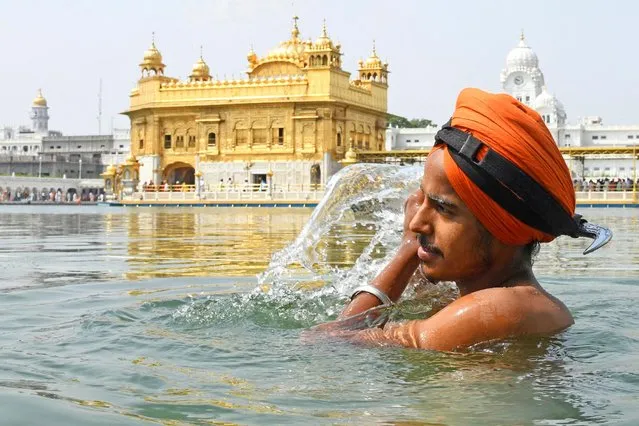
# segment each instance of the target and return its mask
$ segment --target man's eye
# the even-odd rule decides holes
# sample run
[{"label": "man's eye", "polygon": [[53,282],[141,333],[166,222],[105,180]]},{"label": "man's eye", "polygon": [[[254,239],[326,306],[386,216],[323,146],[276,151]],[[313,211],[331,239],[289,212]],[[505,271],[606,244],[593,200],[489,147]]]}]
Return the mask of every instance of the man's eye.
[{"label": "man's eye", "polygon": [[438,212],[447,214],[451,212],[450,211],[447,207],[442,204],[438,203],[435,203],[435,208]]}]

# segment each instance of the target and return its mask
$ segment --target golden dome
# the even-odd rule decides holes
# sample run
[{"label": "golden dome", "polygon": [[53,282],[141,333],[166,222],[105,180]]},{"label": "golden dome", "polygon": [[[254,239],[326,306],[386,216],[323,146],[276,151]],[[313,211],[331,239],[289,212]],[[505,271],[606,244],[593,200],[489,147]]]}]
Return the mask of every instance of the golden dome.
[{"label": "golden dome", "polygon": [[101,175],[106,175],[111,176],[116,174],[116,167],[112,164],[107,167],[105,172]]},{"label": "golden dome", "polygon": [[36,97],[33,101],[33,106],[45,107],[47,106],[47,102],[45,98],[43,97],[41,89],[39,89]]},{"label": "golden dome", "polygon": [[384,66],[381,60],[377,55],[376,51],[375,42],[373,42],[373,49],[371,55],[365,62],[366,67],[369,68],[376,68]]},{"label": "golden dome", "polygon": [[162,62],[162,55],[156,47],[153,38],[152,42],[151,47],[145,51],[142,63],[140,63],[140,68],[148,70],[154,70],[157,72],[163,73],[163,69],[165,66]]},{"label": "golden dome", "polygon": [[345,166],[353,164],[357,162],[357,153],[353,150],[352,145],[345,154],[344,159],[341,160],[340,163]]},{"label": "golden dome", "polygon": [[326,48],[331,49],[333,48],[333,44],[327,33],[326,25],[326,21],[324,19],[321,36],[316,40],[314,44],[316,48]]},{"label": "golden dome", "polygon": [[162,56],[158,49],[156,47],[153,41],[152,44],[150,48],[145,51],[143,61],[149,63],[161,63],[162,61]]},{"label": "golden dome", "polygon": [[193,66],[191,75],[190,76],[191,80],[210,80],[210,71],[209,67],[203,59],[202,53],[197,61]]},{"label": "golden dome", "polygon": [[266,58],[271,60],[286,59],[302,61],[307,49],[308,43],[299,38],[300,33],[297,24],[298,17],[294,15],[294,26],[291,32],[292,38],[283,42],[276,48],[272,50],[267,54]]}]

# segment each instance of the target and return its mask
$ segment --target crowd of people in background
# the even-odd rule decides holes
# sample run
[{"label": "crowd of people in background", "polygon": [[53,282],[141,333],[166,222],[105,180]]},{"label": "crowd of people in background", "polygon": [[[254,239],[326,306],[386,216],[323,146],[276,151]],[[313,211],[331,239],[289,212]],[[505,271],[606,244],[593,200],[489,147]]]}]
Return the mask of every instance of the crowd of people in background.
[{"label": "crowd of people in background", "polygon": [[147,182],[143,182],[141,186],[143,192],[190,192],[195,190],[195,185],[190,185],[185,182],[176,181],[174,184],[169,184],[167,180],[163,180],[157,185],[152,181]]},{"label": "crowd of people in background", "polygon": [[[217,185],[209,185],[208,190],[213,191],[224,192],[241,191],[245,192],[252,191],[267,191],[267,183],[266,179],[262,179],[258,184],[250,184],[246,178],[243,183],[235,183],[233,179],[230,177],[226,180],[222,178]],[[177,181],[173,184],[169,184],[165,179],[157,185],[152,181],[144,181],[141,186],[143,192],[190,192],[195,191],[195,185],[190,185],[183,182]]]},{"label": "crowd of people in background", "polygon": [[78,204],[82,202],[92,202],[104,201],[105,195],[103,191],[96,189],[84,190],[79,193],[74,190],[69,190],[65,192],[60,188],[55,189],[53,188],[39,190],[35,188],[17,188],[13,190],[8,187],[4,188],[0,188],[0,202],[11,202],[28,203],[32,202],[43,203],[69,204],[74,203]]},{"label": "crowd of people in background", "polygon": [[610,178],[589,179],[576,179],[572,181],[576,192],[609,191],[632,191],[636,183],[630,178],[622,178],[616,177]]}]

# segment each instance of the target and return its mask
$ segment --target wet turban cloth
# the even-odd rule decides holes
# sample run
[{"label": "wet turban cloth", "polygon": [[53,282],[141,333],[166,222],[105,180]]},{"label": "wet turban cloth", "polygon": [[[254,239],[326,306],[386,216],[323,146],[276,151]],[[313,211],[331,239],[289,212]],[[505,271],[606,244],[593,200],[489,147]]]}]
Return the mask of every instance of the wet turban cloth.
[{"label": "wet turban cloth", "polygon": [[[557,207],[564,210],[571,218],[575,212],[575,194],[569,170],[548,129],[538,113],[506,94],[492,94],[473,88],[463,89],[458,97],[450,125],[454,128],[470,134],[484,144],[475,154],[480,161],[489,148],[517,167],[541,186],[547,194],[555,199]],[[437,144],[435,149],[445,149],[444,166],[446,174],[453,188],[471,211],[492,235],[505,244],[516,245],[524,245],[533,241],[550,242],[557,236],[540,230],[526,224],[507,211],[488,195],[465,174],[455,161],[448,145]]]}]

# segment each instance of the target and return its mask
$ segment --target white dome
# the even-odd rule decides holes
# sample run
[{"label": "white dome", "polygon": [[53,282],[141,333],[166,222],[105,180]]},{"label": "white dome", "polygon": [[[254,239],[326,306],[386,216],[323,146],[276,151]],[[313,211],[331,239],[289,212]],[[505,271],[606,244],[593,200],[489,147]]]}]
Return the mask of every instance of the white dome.
[{"label": "white dome", "polygon": [[557,99],[544,88],[542,92],[537,96],[534,102],[534,108],[537,109],[548,108],[546,107],[552,108],[557,100]]},{"label": "white dome", "polygon": [[565,118],[566,116],[565,110],[563,104],[553,95],[547,91],[546,87],[544,87],[541,93],[535,98],[534,105],[534,109],[538,111],[545,109],[549,109],[556,112],[557,116],[561,118]]},{"label": "white dome", "polygon": [[538,58],[535,52],[530,47],[526,45],[523,34],[522,35],[518,46],[513,49],[508,53],[506,61],[508,69],[537,68],[538,68]]}]

